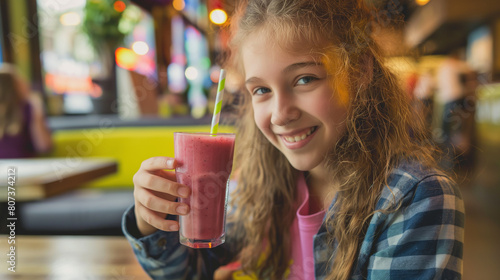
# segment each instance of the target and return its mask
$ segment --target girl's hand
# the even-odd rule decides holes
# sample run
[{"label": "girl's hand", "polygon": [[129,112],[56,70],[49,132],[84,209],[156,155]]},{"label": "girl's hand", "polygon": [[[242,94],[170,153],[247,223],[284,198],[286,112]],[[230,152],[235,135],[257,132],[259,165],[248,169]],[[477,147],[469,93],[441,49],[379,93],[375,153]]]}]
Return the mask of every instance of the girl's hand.
[{"label": "girl's hand", "polygon": [[134,186],[135,214],[137,222],[137,226],[142,235],[145,236],[153,233],[158,229],[165,231],[177,231],[179,227],[178,221],[169,220],[165,220],[166,214],[179,215],[186,215],[190,210],[188,204],[176,202],[177,197],[187,198],[190,194],[190,190],[187,186],[177,183],[174,171],[168,171],[164,169],[174,169],[176,164],[175,159],[167,157],[154,157],[143,161],[140,168],[133,178]]}]

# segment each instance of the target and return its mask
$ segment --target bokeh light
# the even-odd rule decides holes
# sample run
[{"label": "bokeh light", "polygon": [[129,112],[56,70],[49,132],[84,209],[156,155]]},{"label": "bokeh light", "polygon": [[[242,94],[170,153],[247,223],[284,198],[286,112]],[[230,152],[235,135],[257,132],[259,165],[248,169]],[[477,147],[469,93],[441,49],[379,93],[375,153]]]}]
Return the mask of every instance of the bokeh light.
[{"label": "bokeh light", "polygon": [[185,1],[183,0],[174,0],[172,3],[174,9],[178,11],[182,11],[184,9],[185,5]]},{"label": "bokeh light", "polygon": [[132,49],[136,54],[140,55],[144,55],[148,53],[149,51],[149,47],[147,43],[143,41],[137,41],[132,44]]},{"label": "bokeh light", "polygon": [[188,80],[196,80],[198,76],[198,70],[194,67],[192,66],[188,66],[185,71],[185,75]]},{"label": "bokeh light", "polygon": [[136,67],[138,59],[138,58],[137,54],[133,51],[129,49],[121,47],[115,51],[116,62],[118,66],[128,70],[132,70]]},{"label": "bokeh light", "polygon": [[62,25],[65,26],[75,26],[80,24],[81,23],[81,19],[80,15],[75,12],[68,12],[63,14],[62,14],[59,19]]},{"label": "bokeh light", "polygon": [[122,1],[115,1],[113,5],[113,6],[116,11],[120,13],[124,11],[126,8],[126,4]]},{"label": "bokeh light", "polygon": [[429,1],[430,0],[415,0],[417,5],[422,6],[426,5]]},{"label": "bokeh light", "polygon": [[227,15],[225,11],[221,9],[215,9],[211,11],[209,17],[212,23],[219,25],[224,24],[227,20]]}]

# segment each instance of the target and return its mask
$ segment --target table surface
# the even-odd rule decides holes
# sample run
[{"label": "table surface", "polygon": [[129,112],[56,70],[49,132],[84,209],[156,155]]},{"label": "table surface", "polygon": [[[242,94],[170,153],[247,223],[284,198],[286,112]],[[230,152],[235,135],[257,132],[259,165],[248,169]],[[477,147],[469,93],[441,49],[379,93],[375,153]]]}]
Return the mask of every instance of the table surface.
[{"label": "table surface", "polygon": [[[8,183],[12,182],[10,186],[13,192],[8,196],[15,196],[15,201],[25,201],[41,199],[57,195],[80,187],[84,184],[107,175],[114,174],[117,170],[117,164],[116,160],[108,158],[68,158],[45,158],[23,159],[0,160],[0,176],[5,179],[0,180],[0,187],[9,187]],[[0,192],[0,201],[7,201],[7,192]],[[11,180],[7,180],[8,177],[16,177]]]},{"label": "table surface", "polygon": [[[150,279],[139,265],[127,240],[120,236],[22,236],[15,236],[15,245],[8,244],[8,239],[5,235],[0,240],[0,252],[2,263],[0,271],[0,279],[27,280],[50,279],[90,279],[94,280],[105,279],[122,279],[129,280]],[[6,261],[10,252],[10,246],[15,246],[15,272],[8,271],[9,265]]]}]

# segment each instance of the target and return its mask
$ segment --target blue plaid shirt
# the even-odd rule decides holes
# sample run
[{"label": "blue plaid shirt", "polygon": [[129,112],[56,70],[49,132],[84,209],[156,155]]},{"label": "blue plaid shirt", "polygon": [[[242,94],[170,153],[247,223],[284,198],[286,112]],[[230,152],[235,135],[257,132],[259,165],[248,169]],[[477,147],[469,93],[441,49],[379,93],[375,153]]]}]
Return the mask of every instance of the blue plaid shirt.
[{"label": "blue plaid shirt", "polygon": [[[376,212],[372,217],[360,249],[359,255],[353,271],[351,279],[461,279],[464,229],[464,208],[461,195],[456,186],[445,176],[431,170],[425,170],[415,163],[403,163],[391,173],[388,179],[389,188],[384,188],[375,210],[382,210],[394,205],[400,205],[397,211],[388,213]],[[122,225],[124,233],[131,244],[139,262],[148,274],[154,279],[211,279],[215,270],[220,266],[228,263],[235,254],[231,247],[231,239],[221,246],[211,249],[193,249],[180,245],[177,232],[166,232],[160,231],[145,237],[141,237],[136,226],[133,205],[123,216]],[[330,268],[334,249],[328,246],[326,229],[324,224],[314,238],[314,259],[310,263],[314,265],[316,279],[324,279]]]}]

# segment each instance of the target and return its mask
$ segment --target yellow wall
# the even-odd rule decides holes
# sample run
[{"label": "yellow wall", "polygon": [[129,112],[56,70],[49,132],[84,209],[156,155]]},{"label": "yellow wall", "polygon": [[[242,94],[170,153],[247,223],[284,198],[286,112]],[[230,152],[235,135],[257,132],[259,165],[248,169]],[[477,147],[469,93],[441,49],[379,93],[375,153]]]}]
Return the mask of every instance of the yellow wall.
[{"label": "yellow wall", "polygon": [[[108,187],[110,188],[133,187],[132,177],[139,168],[142,161],[148,158],[156,156],[174,156],[173,133],[178,131],[191,132],[210,132],[210,126],[193,126],[183,127],[175,126],[173,127],[128,127],[100,128],[73,130],[61,130],[54,133],[55,146],[51,156],[54,157],[72,158],[85,157],[104,157],[117,159],[118,165],[118,173],[98,180],[87,186],[96,187]],[[218,132],[232,132],[232,127],[220,127]]]}]

